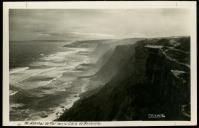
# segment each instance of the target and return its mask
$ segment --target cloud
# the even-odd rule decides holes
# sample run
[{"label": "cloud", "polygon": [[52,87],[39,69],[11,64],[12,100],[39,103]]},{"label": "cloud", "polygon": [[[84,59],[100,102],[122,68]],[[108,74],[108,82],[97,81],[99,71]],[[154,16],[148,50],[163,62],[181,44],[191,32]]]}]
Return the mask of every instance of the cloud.
[{"label": "cloud", "polygon": [[65,40],[84,39],[91,38],[95,39],[100,38],[122,38],[126,37],[155,36],[168,36],[185,35],[189,35],[190,31],[190,17],[189,10],[181,9],[117,9],[82,9],[84,10],[76,9],[62,10],[50,9],[12,9],[9,14],[10,16],[9,26],[10,30],[10,40],[32,40],[36,39],[40,40],[61,39],[59,40],[67,39]]},{"label": "cloud", "polygon": [[92,36],[97,37],[98,37],[101,38],[99,37],[104,38],[113,38],[116,36],[114,35],[109,34],[97,33],[89,33],[75,32],[70,32],[73,34],[78,35],[89,36],[94,37]]},{"label": "cloud", "polygon": [[45,37],[47,37],[52,36],[50,34],[46,33],[38,33],[38,36]]}]

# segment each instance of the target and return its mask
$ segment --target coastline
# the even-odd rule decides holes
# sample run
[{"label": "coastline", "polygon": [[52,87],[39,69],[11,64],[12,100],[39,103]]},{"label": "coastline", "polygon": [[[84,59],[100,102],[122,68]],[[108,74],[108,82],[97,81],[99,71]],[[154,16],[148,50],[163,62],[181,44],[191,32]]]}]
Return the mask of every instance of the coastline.
[{"label": "coastline", "polygon": [[[13,118],[22,111],[24,112],[22,117],[18,116],[17,120],[49,120],[53,121],[65,110],[71,108],[76,100],[80,99],[80,95],[86,91],[86,84],[82,85],[77,83],[77,79],[81,79],[80,77],[86,74],[90,74],[89,72],[92,67],[90,64],[92,60],[89,57],[90,54],[81,54],[81,52],[87,52],[89,53],[94,49],[90,48],[80,48],[72,47],[74,48],[64,47],[61,42],[61,47],[63,47],[62,51],[57,50],[57,52],[53,52],[52,54],[44,55],[32,63],[31,63],[26,67],[22,67],[12,68],[9,73],[10,73],[11,81],[10,88],[15,90],[11,90],[10,95],[12,108],[11,114],[13,114]],[[42,105],[45,102],[47,102],[46,107],[46,109],[37,109],[41,101]],[[63,99],[59,101],[50,101],[50,104],[45,100],[52,100],[47,97],[57,98],[55,97]],[[30,103],[28,103],[22,101],[29,99]],[[21,106],[17,106],[14,104],[21,104]],[[33,109],[31,103],[34,102]],[[59,106],[54,106],[59,103],[60,102]],[[86,65],[86,71],[84,69]],[[33,102],[31,98],[34,98]],[[55,102],[55,105],[51,104]],[[83,71],[81,68],[83,66]],[[25,106],[29,105],[29,107]]]}]

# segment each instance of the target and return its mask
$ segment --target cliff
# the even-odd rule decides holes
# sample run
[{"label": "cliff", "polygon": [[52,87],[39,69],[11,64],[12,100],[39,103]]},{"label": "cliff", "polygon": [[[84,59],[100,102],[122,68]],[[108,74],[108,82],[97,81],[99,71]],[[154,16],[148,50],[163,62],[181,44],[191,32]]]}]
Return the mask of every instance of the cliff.
[{"label": "cliff", "polygon": [[[113,54],[103,68],[107,68],[100,71],[104,79],[112,74],[114,74],[111,79],[98,91],[90,96],[82,99],[75,103],[73,107],[65,112],[58,120],[59,121],[69,120],[76,121],[105,121],[118,120],[122,121],[133,120],[190,120],[190,63],[190,37],[173,37],[171,38],[160,38],[146,39],[139,41],[135,44],[131,44],[122,46],[117,46]],[[102,71],[112,72],[106,76]],[[117,71],[111,71],[117,68]]]},{"label": "cliff", "polygon": [[96,74],[95,77],[97,77],[97,79],[105,82],[105,83],[111,79],[112,77],[118,73],[118,71],[126,65],[126,62],[128,62],[132,56],[134,52],[133,48],[132,47],[134,46],[124,45],[120,45],[116,47],[112,54],[109,58],[109,59],[101,68]]},{"label": "cliff", "polygon": [[101,52],[100,53],[100,56],[96,64],[100,69],[97,72],[92,79],[95,81],[100,81],[103,83],[107,83],[112,77],[116,75],[119,70],[125,65],[127,65],[126,63],[132,55],[134,52],[135,51],[131,49],[133,49],[134,45],[131,44],[135,44],[138,40],[142,40],[139,38],[129,38],[125,39],[121,39],[109,40],[103,41],[103,42],[98,44],[98,48],[97,46],[95,51]]}]

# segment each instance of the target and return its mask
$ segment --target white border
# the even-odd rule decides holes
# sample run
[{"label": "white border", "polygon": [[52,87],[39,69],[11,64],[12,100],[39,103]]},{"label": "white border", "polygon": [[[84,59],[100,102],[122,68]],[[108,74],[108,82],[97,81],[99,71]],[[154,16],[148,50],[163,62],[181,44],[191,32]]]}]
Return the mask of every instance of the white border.
[{"label": "white border", "polygon": [[[106,1],[84,2],[76,1],[74,2],[4,2],[3,5],[3,63],[3,125],[6,126],[58,126],[62,127],[63,126],[67,126],[69,127],[76,126],[80,127],[91,126],[89,127],[96,126],[100,127],[105,126],[169,126],[184,125],[182,126],[191,125],[197,125],[197,60],[197,56],[196,47],[197,49],[196,40],[196,2],[192,1],[153,1],[155,2],[149,1],[143,1],[139,2],[137,1],[127,2],[123,1],[123,2],[119,1],[115,2],[111,1]],[[192,23],[191,40],[191,121],[122,121],[90,122],[60,122],[62,124],[58,124],[59,122],[46,122],[42,121],[42,122],[35,121],[30,125],[31,121],[27,124],[23,121],[9,121],[9,63],[9,27],[8,20],[9,22],[8,10],[11,9],[134,9],[136,8],[186,8],[191,10],[192,14],[191,18]],[[94,124],[88,124],[92,122]],[[40,124],[37,123],[44,123]]]}]

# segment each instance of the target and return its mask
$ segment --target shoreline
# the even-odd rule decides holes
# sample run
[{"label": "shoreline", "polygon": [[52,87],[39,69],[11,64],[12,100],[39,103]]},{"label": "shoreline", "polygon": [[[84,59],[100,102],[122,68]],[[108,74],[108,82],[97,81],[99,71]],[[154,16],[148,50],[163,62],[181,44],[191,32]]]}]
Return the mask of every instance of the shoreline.
[{"label": "shoreline", "polygon": [[[69,98],[66,99],[70,99],[71,103],[67,104],[67,103],[65,104],[63,103],[59,105],[59,106],[55,108],[53,113],[50,114],[43,118],[42,117],[37,121],[47,121],[51,120],[49,121],[54,121],[58,119],[59,119],[60,116],[69,109],[73,107],[73,105],[77,102],[84,96],[81,96],[85,93],[89,92],[88,88],[87,90],[88,84],[88,82],[91,80],[88,78],[84,78],[83,79],[87,79],[86,82],[82,82],[84,83],[84,86],[81,87],[81,92],[77,94],[74,94],[73,97]],[[82,78],[76,78],[78,79],[82,79]]]}]

